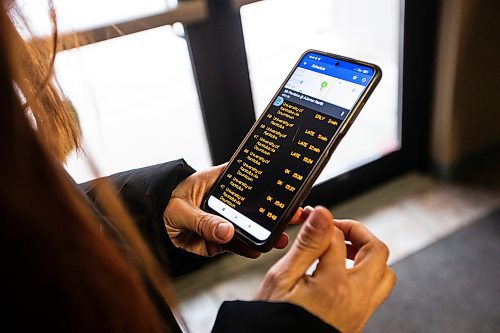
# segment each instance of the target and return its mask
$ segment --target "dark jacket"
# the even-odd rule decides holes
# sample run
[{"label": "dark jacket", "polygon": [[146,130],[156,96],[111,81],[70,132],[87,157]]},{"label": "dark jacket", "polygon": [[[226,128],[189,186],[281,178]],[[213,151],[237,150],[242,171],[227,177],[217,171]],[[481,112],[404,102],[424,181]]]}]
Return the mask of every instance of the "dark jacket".
[{"label": "dark jacket", "polygon": [[[135,221],[140,231],[156,257],[161,264],[171,276],[177,276],[188,273],[202,266],[208,259],[173,246],[166,231],[163,220],[163,213],[173,190],[180,182],[195,171],[182,160],[178,160],[166,163],[120,173],[110,176],[124,202]],[[299,306],[287,303],[277,303],[257,301],[225,301],[220,308],[213,328],[213,332],[307,332],[336,332],[338,331]],[[79,185],[95,207],[97,198],[91,181],[83,184]],[[99,213],[105,228],[107,224],[105,216]],[[161,314],[170,315],[170,311],[159,310]],[[157,306],[161,307],[163,303],[156,301]]]}]

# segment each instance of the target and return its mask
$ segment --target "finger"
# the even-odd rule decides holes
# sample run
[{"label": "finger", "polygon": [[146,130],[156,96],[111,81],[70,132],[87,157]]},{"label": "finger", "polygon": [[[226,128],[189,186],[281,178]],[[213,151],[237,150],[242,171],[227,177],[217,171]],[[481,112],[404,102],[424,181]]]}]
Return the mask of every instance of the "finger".
[{"label": "finger", "polygon": [[359,330],[361,331],[377,308],[387,299],[391,292],[396,282],[396,276],[392,270],[387,266],[384,275],[370,299],[369,308],[365,313],[364,318],[358,321],[358,327],[362,329]]},{"label": "finger", "polygon": [[296,212],[292,218],[290,224],[302,224],[314,210],[314,208],[310,206],[307,206],[303,208],[300,207]]},{"label": "finger", "polygon": [[286,233],[282,233],[280,237],[278,239],[274,246],[275,248],[280,249],[286,248],[289,242],[289,238],[287,234]]},{"label": "finger", "polygon": [[292,225],[304,223],[305,219],[303,212],[303,208],[299,207],[291,219],[289,224],[294,224]]},{"label": "finger", "polygon": [[352,247],[358,250],[354,257],[355,264],[359,264],[369,253],[378,257],[378,259],[386,263],[389,255],[389,251],[386,245],[382,242],[365,227],[364,225],[357,221],[349,220],[334,220],[335,226],[343,231],[346,239],[352,243]]},{"label": "finger", "polygon": [[346,274],[345,260],[346,258],[346,251],[345,240],[343,232],[339,228],[334,227],[333,237],[331,238],[330,245],[324,255],[319,258],[319,262],[316,269],[314,273],[314,277],[321,279],[327,279],[329,282],[337,278],[343,278]]},{"label": "finger", "polygon": [[376,288],[371,298],[370,302],[371,308],[372,306],[373,311],[381,305],[389,296],[395,285],[397,281],[397,276],[391,268],[387,266],[384,273],[382,278]]},{"label": "finger", "polygon": [[347,240],[351,241],[352,245],[357,251],[354,257],[354,269],[360,270],[362,274],[362,278],[367,280],[371,284],[378,283],[384,274],[389,252],[387,246],[371,233],[367,228],[357,221],[347,220],[335,220],[335,225],[342,230]]},{"label": "finger", "polygon": [[206,186],[207,188],[211,188],[220,175],[224,170],[226,167],[228,163],[224,163],[216,166],[214,166],[206,170],[202,171],[203,179],[205,180]]},{"label": "finger", "polygon": [[310,215],[303,225],[295,241],[290,250],[278,263],[274,268],[276,274],[285,274],[286,281],[281,282],[291,286],[295,285],[296,281],[302,277],[310,266],[316,259],[321,257],[329,247],[334,229],[331,213],[325,207],[318,207]]},{"label": "finger", "polygon": [[351,241],[352,245],[359,249],[364,245],[371,241],[375,236],[364,226],[360,222],[352,220],[344,220],[334,219],[335,226],[343,231],[346,240]]},{"label": "finger", "polygon": [[314,210],[314,208],[308,205],[309,206],[304,207],[302,213],[302,219],[305,221]]},{"label": "finger", "polygon": [[174,198],[168,203],[173,205],[171,209],[177,213],[172,218],[172,222],[176,228],[193,231],[206,241],[216,244],[224,244],[230,241],[234,235],[234,226],[222,217],[208,213],[181,199]]}]

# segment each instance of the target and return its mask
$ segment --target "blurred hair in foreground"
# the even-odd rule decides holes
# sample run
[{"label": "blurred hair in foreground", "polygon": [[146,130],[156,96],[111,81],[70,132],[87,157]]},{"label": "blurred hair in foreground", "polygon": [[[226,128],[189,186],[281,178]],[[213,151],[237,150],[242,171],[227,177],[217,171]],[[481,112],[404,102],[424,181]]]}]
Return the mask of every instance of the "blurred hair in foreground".
[{"label": "blurred hair in foreground", "polygon": [[97,216],[60,164],[72,149],[80,149],[80,132],[77,115],[56,84],[53,73],[58,38],[55,9],[49,1],[49,13],[53,26],[53,36],[44,40],[31,38],[29,25],[14,1],[0,0],[0,152],[3,160],[0,166],[0,212],[1,216],[0,249],[4,270],[1,279],[4,325],[18,331],[40,330],[73,332],[106,331],[168,332],[180,331],[172,312],[166,321],[161,319],[150,292],[162,295],[161,302],[172,301],[165,276],[138,231],[112,186],[105,180],[96,181],[100,199],[99,204],[115,229],[114,238],[118,238],[122,245],[118,247],[107,233],[101,231]]}]

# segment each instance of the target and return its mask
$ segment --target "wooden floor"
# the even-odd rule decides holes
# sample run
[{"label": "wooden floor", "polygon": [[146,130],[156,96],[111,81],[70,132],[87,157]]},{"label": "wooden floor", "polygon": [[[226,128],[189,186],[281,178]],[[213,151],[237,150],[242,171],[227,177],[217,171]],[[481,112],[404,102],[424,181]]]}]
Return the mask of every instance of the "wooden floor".
[{"label": "wooden floor", "polygon": [[[453,184],[437,181],[427,176],[411,173],[343,204],[331,208],[335,217],[356,219],[362,222],[389,246],[391,253],[389,261],[394,263],[431,244],[485,215],[500,205],[500,187],[488,185]],[[197,333],[210,332],[220,304],[225,300],[241,299],[250,300],[258,288],[265,272],[286,250],[274,250],[256,260],[242,258],[235,255],[228,255],[194,273],[175,282],[174,286],[179,302],[179,309],[191,332]],[[292,227],[287,230],[291,238],[295,237],[298,227]]]}]

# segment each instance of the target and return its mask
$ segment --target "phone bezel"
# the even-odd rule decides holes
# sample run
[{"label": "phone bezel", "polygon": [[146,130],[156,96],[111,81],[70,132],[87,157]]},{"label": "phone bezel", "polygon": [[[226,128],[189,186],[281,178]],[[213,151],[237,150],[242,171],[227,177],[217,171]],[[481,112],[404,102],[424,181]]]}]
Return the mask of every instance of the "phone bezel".
[{"label": "phone bezel", "polygon": [[309,53],[313,53],[367,67],[371,68],[374,72],[372,78],[361,95],[324,150],[320,155],[317,162],[313,167],[309,175],[301,186],[297,190],[296,194],[271,232],[270,236],[265,241],[260,241],[229,220],[235,228],[235,232],[236,237],[248,245],[262,252],[266,252],[271,249],[288,224],[290,219],[308,195],[315,181],[328,162],[330,157],[376,87],[380,81],[382,74],[380,67],[374,64],[330,53],[312,49],[308,49],[299,58],[262,113],[248,132],[233,155],[223,171],[219,176],[214,184],[214,186],[205,196],[203,200],[202,207],[207,212],[221,216],[221,215],[207,205],[208,198],[212,195],[213,189],[227,172],[227,168],[231,165],[245,144],[261,121],[268,113],[274,101],[283,89],[290,78],[305,56]]}]

